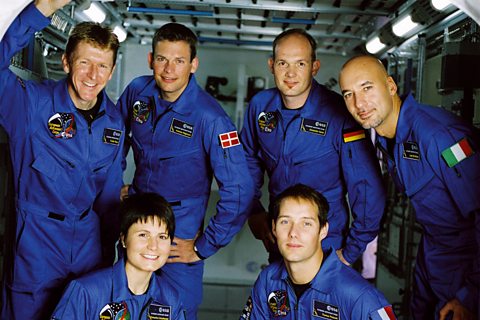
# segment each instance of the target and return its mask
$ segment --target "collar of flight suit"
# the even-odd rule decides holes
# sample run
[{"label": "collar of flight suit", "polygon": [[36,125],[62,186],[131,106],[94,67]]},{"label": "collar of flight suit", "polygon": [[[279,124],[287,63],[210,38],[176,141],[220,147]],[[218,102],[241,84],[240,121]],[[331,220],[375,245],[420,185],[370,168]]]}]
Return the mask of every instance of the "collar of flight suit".
[{"label": "collar of flight suit", "polygon": [[[322,98],[324,89],[320,85],[315,79],[312,79],[312,83],[309,94],[306,100],[304,106],[300,110],[300,116],[304,118],[313,116],[317,114],[323,102]],[[280,92],[277,88],[273,89],[275,93],[273,98],[266,106],[264,112],[276,112],[280,113],[283,107],[283,103]]]},{"label": "collar of flight suit", "polygon": [[402,102],[397,123],[396,131],[395,136],[395,144],[401,143],[405,141],[409,138],[411,131],[411,127],[410,123],[414,122],[414,117],[418,117],[418,114],[415,114],[414,108],[418,107],[418,103],[414,99],[411,93],[407,94],[402,101]]},{"label": "collar of flight suit", "polygon": [[[195,75],[191,73],[189,81],[187,86],[177,100],[171,104],[170,109],[175,112],[184,115],[190,115],[197,106],[193,105],[197,100],[198,93],[200,89],[196,81]],[[160,91],[153,76],[152,75],[150,81],[147,82],[143,89],[138,94],[147,98],[147,100],[153,97],[155,100],[156,105],[158,103],[156,99],[159,99]]]},{"label": "collar of flight suit", "polygon": [[[125,260],[121,258],[112,268],[112,302],[119,302],[126,301],[132,299],[132,294],[128,287],[128,282],[126,273],[125,268]],[[155,297],[153,293],[158,292],[158,285],[156,279],[155,273],[152,273],[149,285],[147,290],[145,294],[149,297],[155,300]]]},{"label": "collar of flight suit", "polygon": [[[68,91],[68,79],[62,79],[56,83],[54,90],[54,94],[53,98],[54,102],[53,104],[53,108],[55,112],[66,113],[74,113],[77,109],[73,103],[73,102]],[[99,109],[98,113],[105,111],[105,113],[111,117],[114,117],[116,111],[113,105],[110,101],[104,89],[98,94],[102,96],[102,102]]]},{"label": "collar of flight suit", "polygon": [[[332,248],[324,253],[324,258],[320,269],[312,280],[311,283],[311,288],[316,290],[325,294],[329,294],[334,288],[336,282],[336,278],[340,271],[342,262],[338,259],[334,249]],[[281,268],[279,268],[277,273],[273,274],[271,278],[274,280],[282,280],[286,282],[289,276],[285,265],[283,261],[281,263]]]}]

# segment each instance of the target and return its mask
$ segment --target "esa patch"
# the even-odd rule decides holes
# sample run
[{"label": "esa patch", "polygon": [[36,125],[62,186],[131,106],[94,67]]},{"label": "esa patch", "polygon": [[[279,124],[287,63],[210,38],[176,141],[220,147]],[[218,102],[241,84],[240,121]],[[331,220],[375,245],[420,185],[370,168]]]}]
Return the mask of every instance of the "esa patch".
[{"label": "esa patch", "polygon": [[57,113],[49,118],[48,123],[48,128],[55,138],[68,139],[73,138],[76,134],[76,123],[74,115],[71,113]]},{"label": "esa patch", "polygon": [[241,314],[240,319],[242,319],[246,320],[250,319],[251,314],[253,307],[253,302],[251,296],[248,297],[250,298],[248,298],[244,308],[242,311],[242,316]]},{"label": "esa patch", "polygon": [[416,142],[404,142],[403,145],[403,158],[407,159],[416,160],[420,160],[420,153],[418,145]]},{"label": "esa patch", "polygon": [[322,302],[317,300],[313,300],[313,308],[312,312],[313,316],[322,319],[335,320],[339,320],[339,308],[336,306]]},{"label": "esa patch", "polygon": [[150,115],[151,109],[147,102],[141,101],[136,101],[133,106],[132,108],[134,121],[140,124],[141,124],[145,123],[148,119]]},{"label": "esa patch", "polygon": [[126,302],[116,303],[118,302],[111,302],[104,306],[101,310],[99,316],[99,320],[115,320],[120,319],[127,320],[131,320],[131,316],[128,309]]},{"label": "esa patch", "polygon": [[328,122],[314,120],[303,118],[302,117],[301,130],[301,131],[315,134],[323,136],[325,136],[327,131],[328,123]]},{"label": "esa patch", "polygon": [[191,138],[193,135],[194,130],[194,126],[185,122],[182,121],[175,118],[173,118],[170,127],[170,132],[180,135],[184,137]]},{"label": "esa patch", "polygon": [[284,290],[275,290],[277,291],[272,291],[268,296],[268,305],[274,317],[285,316],[289,313],[290,309],[289,305],[289,301],[287,292]]},{"label": "esa patch", "polygon": [[104,128],[104,131],[102,139],[104,143],[109,144],[116,145],[118,146],[120,142],[121,134],[122,136],[122,132],[123,131],[109,128]]},{"label": "esa patch", "polygon": [[146,317],[150,320],[170,320],[171,318],[171,306],[166,306],[161,304],[157,302],[153,302],[149,305],[148,312],[148,317]]},{"label": "esa patch", "polygon": [[278,121],[278,117],[276,112],[262,112],[258,115],[258,119],[257,119],[259,127],[261,131],[266,133],[270,133],[276,128]]}]

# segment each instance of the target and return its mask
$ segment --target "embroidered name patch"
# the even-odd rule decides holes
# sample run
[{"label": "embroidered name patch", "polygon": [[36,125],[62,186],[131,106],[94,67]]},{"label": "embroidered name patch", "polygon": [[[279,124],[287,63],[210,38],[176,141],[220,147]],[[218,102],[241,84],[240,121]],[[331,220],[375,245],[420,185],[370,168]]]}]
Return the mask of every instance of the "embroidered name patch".
[{"label": "embroidered name patch", "polygon": [[145,123],[148,119],[150,114],[150,108],[148,104],[146,102],[142,101],[136,101],[133,106],[133,117],[134,121],[140,124],[141,124]]},{"label": "embroidered name patch", "polygon": [[365,139],[366,136],[365,131],[364,129],[346,129],[348,130],[343,130],[343,141],[346,143],[355,141]]},{"label": "embroidered name patch", "polygon": [[420,160],[420,153],[418,145],[416,142],[404,142],[403,145],[403,158],[407,159],[416,160]]},{"label": "embroidered name patch", "polygon": [[76,133],[76,122],[73,113],[57,113],[49,118],[48,123],[48,128],[55,138],[70,139],[74,137]]},{"label": "embroidered name patch", "polygon": [[289,302],[288,296],[286,291],[284,290],[278,290],[271,292],[268,297],[268,303],[270,310],[272,313],[274,317],[286,316],[289,312],[290,311]]},{"label": "embroidered name patch", "polygon": [[240,145],[240,140],[239,140],[237,131],[230,131],[232,132],[223,133],[219,135],[219,139],[221,147],[224,149],[232,147],[238,145]]},{"label": "embroidered name patch", "polygon": [[322,319],[335,320],[339,320],[339,311],[338,307],[333,305],[329,304],[316,300],[314,300],[313,303],[313,311],[312,313],[314,317],[317,317]]},{"label": "embroidered name patch", "polygon": [[302,121],[301,125],[301,129],[302,131],[320,135],[325,136],[327,131],[328,124],[327,122],[319,121],[303,118]]},{"label": "embroidered name patch", "polygon": [[171,306],[168,306],[162,305],[156,302],[152,302],[149,306],[148,311],[148,319],[163,320],[170,320],[171,318]]},{"label": "embroidered name patch", "polygon": [[194,130],[194,126],[192,125],[177,119],[173,118],[170,127],[170,132],[189,138],[191,138],[193,135]]},{"label": "embroidered name patch", "polygon": [[103,137],[102,139],[104,143],[109,144],[115,145],[119,145],[121,136],[123,131],[109,128],[105,128],[104,130]]}]

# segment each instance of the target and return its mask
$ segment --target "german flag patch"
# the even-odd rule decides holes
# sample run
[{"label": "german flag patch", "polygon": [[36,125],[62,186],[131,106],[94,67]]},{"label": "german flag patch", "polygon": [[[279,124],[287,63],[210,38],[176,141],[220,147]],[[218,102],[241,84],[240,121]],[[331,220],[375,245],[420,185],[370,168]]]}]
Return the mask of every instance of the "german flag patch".
[{"label": "german flag patch", "polygon": [[364,139],[366,138],[366,134],[364,129],[352,128],[354,129],[349,129],[343,130],[343,141],[346,143]]}]

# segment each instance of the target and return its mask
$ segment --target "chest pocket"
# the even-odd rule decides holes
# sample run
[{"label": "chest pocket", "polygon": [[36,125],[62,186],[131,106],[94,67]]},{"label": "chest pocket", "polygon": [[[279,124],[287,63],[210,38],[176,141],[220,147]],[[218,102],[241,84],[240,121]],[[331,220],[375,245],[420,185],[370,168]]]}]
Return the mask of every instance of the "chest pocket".
[{"label": "chest pocket", "polygon": [[38,174],[30,178],[31,181],[23,181],[26,183],[32,183],[31,187],[35,187],[34,180],[43,188],[46,187],[51,190],[57,195],[67,201],[76,197],[82,180],[78,172],[76,164],[73,161],[52,153],[46,146],[38,149],[38,153],[34,154],[34,159],[31,166]]},{"label": "chest pocket", "polygon": [[158,158],[158,163],[157,172],[152,175],[156,177],[157,188],[163,192],[162,195],[173,198],[182,198],[186,196],[202,195],[209,190],[210,184],[208,165],[200,147],[195,149],[168,155],[163,155]]},{"label": "chest pocket", "polygon": [[317,188],[320,190],[327,190],[326,186],[331,183],[339,181],[339,160],[337,151],[332,147],[328,148],[313,150],[307,150],[298,156],[295,156],[292,160],[293,165],[291,174],[295,176],[297,182],[304,183]]}]

